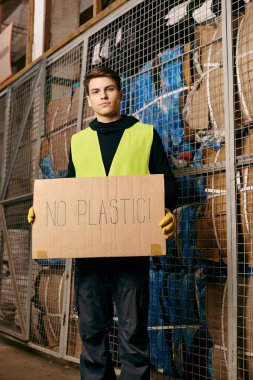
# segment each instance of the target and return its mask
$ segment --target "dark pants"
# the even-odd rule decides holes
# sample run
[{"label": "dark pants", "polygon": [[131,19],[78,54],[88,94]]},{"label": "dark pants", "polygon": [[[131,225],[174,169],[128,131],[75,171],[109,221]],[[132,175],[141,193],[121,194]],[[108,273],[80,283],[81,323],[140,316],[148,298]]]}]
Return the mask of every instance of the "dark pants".
[{"label": "dark pants", "polygon": [[79,330],[83,345],[80,361],[81,380],[114,380],[115,376],[109,349],[109,332],[112,325],[113,311],[113,299],[116,306],[118,317],[118,347],[121,363],[121,380],[149,380],[149,351],[147,326],[149,295],[149,279],[148,275],[149,263],[148,258],[106,258],[104,259],[86,259],[77,261],[76,285],[77,297],[77,305],[79,317]]}]

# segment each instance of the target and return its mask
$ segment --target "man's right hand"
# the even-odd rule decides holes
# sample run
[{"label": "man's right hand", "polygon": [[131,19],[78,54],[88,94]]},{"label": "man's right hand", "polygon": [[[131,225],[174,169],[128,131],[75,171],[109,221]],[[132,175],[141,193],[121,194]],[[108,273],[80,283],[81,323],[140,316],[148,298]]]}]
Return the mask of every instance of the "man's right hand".
[{"label": "man's right hand", "polygon": [[32,224],[34,222],[35,218],[35,214],[33,206],[31,207],[30,207],[28,212],[27,219],[29,224]]}]

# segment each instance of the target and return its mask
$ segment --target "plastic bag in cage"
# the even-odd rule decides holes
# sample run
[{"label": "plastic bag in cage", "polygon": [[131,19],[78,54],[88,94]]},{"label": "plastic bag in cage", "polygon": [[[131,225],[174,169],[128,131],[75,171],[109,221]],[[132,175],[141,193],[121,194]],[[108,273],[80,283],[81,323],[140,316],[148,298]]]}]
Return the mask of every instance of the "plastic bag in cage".
[{"label": "plastic bag in cage", "polygon": [[189,272],[193,273],[195,265],[197,261],[198,253],[195,248],[196,220],[197,222],[200,204],[196,203],[191,205],[177,208],[174,212],[176,216],[177,222],[177,234],[176,238],[177,244],[177,251],[182,263],[186,267]]},{"label": "plastic bag in cage", "polygon": [[148,317],[148,331],[150,343],[150,356],[151,366],[155,368],[159,372],[168,375],[175,375],[175,372],[172,360],[173,356],[170,335],[170,331],[166,329],[164,322],[164,315],[163,311],[162,306],[164,295],[163,289],[165,273],[161,270],[158,271],[150,270],[150,303]]},{"label": "plastic bag in cage", "polygon": [[[187,6],[187,10],[190,20],[193,20],[190,25],[192,27],[196,23],[201,24],[199,23],[215,22],[216,17],[221,15],[222,9],[222,0],[191,0]],[[232,1],[232,12],[244,12],[245,0],[239,0],[237,1]]]},{"label": "plastic bag in cage", "polygon": [[[166,286],[169,275],[162,270],[156,271],[150,270],[150,297],[149,320],[149,327],[150,351],[151,364],[155,367],[158,372],[174,376],[181,378],[185,378],[186,373],[191,373],[191,369],[189,365],[192,352],[193,339],[196,331],[199,327],[197,318],[189,316],[181,318],[182,310],[176,307],[177,318],[171,318],[177,322],[182,322],[178,324],[170,323],[169,318],[170,308],[174,308],[171,302],[169,296],[174,297],[172,293],[168,296],[166,293]],[[194,301],[190,296],[188,301],[194,305]],[[184,325],[185,322],[191,322],[190,324]],[[191,275],[191,284],[194,279]],[[178,293],[174,300],[174,305],[176,300]],[[186,298],[190,294],[185,294]],[[177,276],[181,276],[180,272]],[[186,307],[185,304],[181,306]]]},{"label": "plastic bag in cage", "polygon": [[131,87],[131,92],[132,98],[130,112],[134,113],[138,111],[143,112],[145,107],[146,110],[156,99],[156,93],[154,84],[152,80],[152,61],[147,62],[139,71],[137,75],[132,80]]},{"label": "plastic bag in cage", "polygon": [[213,1],[211,0],[194,0],[196,1],[190,3],[188,7],[188,11],[190,15],[194,20],[197,23],[205,23],[208,21],[214,22],[215,20],[216,15],[213,11],[212,6]]},{"label": "plastic bag in cage", "polygon": [[156,264],[153,266],[155,270],[161,269],[166,273],[173,272],[177,271],[177,269],[180,265],[182,268],[182,261],[181,261],[177,251],[176,241],[173,237],[173,239],[166,240],[166,256],[154,257],[152,257],[152,261]]},{"label": "plastic bag in cage", "polygon": [[189,166],[192,162],[194,157],[195,151],[196,148],[186,140],[182,139],[178,146],[172,146],[172,144],[169,144],[169,148],[168,153],[171,155],[173,155],[172,160],[173,165],[176,169],[178,168],[185,167]]},{"label": "plastic bag in cage", "polygon": [[[177,187],[179,191],[178,204],[182,205],[197,202],[206,202],[206,196],[204,187],[205,183],[203,176],[190,175],[192,176],[177,176]],[[192,166],[196,165],[195,151],[195,147],[191,144],[184,140],[178,145],[178,147],[173,147],[173,151],[169,152],[174,157],[171,157],[172,166],[177,170],[177,168]]]},{"label": "plastic bag in cage", "polygon": [[170,149],[172,152],[174,146],[178,146],[181,143],[183,135],[183,128],[179,106],[179,98],[183,84],[182,73],[182,57],[183,47],[179,46],[172,49],[167,50],[154,60],[149,62],[142,67],[132,81],[132,98],[130,112],[135,115],[143,122],[154,125],[160,135],[166,152]]},{"label": "plastic bag in cage", "polygon": [[153,266],[154,269],[161,269],[168,273],[171,272],[178,272],[178,268],[184,268],[188,272],[193,273],[196,265],[201,254],[195,247],[195,240],[196,230],[195,225],[198,219],[199,209],[201,207],[201,203],[197,203],[180,207],[173,211],[177,220],[177,231],[175,239],[166,240],[166,255],[158,258],[152,258]]},{"label": "plastic bag in cage", "polygon": [[166,150],[166,144],[165,140],[168,139],[167,134],[163,132],[163,128],[162,121],[163,116],[160,111],[159,105],[152,74],[152,63],[150,60],[146,65],[142,67],[138,74],[132,81],[132,87],[131,91],[132,99],[131,103],[130,112],[140,120],[145,123],[154,125],[155,128],[159,133],[163,143]]},{"label": "plastic bag in cage", "polygon": [[183,126],[180,109],[180,103],[179,99],[181,95],[183,86],[182,61],[183,46],[178,46],[173,49],[169,49],[160,55],[160,80],[159,103],[159,111],[161,115],[161,130],[160,134],[165,147],[166,151],[174,155],[175,148],[181,144],[183,140],[184,131]]},{"label": "plastic bag in cage", "polygon": [[181,205],[187,205],[190,203],[198,202],[203,203],[206,201],[206,195],[204,187],[205,182],[205,178],[202,176],[191,175],[187,176],[181,176],[177,177],[177,186],[179,193],[178,200],[178,204]]},{"label": "plastic bag in cage", "polygon": [[192,375],[192,363],[191,358],[192,352],[192,348],[194,336],[198,328],[199,327],[193,328],[195,327],[189,328],[181,327],[183,328],[178,328],[172,329],[171,336],[173,348],[173,356],[176,369],[177,376],[181,379],[186,379],[188,374]]},{"label": "plastic bag in cage", "polygon": [[196,152],[194,158],[194,165],[199,166],[200,166],[203,164],[202,159],[203,148],[211,148],[215,151],[216,151],[220,150],[222,145],[224,144],[222,141],[216,140],[214,136],[210,136],[204,140],[199,148]]},{"label": "plastic bag in cage", "polygon": [[42,173],[44,179],[49,179],[66,177],[67,173],[67,171],[62,171],[56,172],[54,169],[52,161],[50,155],[46,155],[42,161],[40,166]]},{"label": "plastic bag in cage", "polygon": [[171,49],[167,49],[164,53],[159,54],[161,66],[161,88],[165,94],[166,93],[183,87],[182,64],[182,55],[184,52],[184,46],[180,45]]},{"label": "plastic bag in cage", "polygon": [[[200,202],[206,202],[206,195],[204,187],[205,184],[204,177],[200,175],[188,175],[186,176],[177,176],[178,201],[178,205],[188,205],[189,203]],[[170,154],[170,161],[173,168],[174,168],[176,172],[178,168],[193,166],[195,165],[194,158],[195,153],[195,149],[192,144],[184,140],[176,147],[173,147],[173,151],[169,149],[168,154]]]},{"label": "plastic bag in cage", "polygon": [[191,346],[191,357],[190,361],[191,365],[191,372],[196,380],[204,379],[209,380],[213,379],[212,353],[213,349],[213,345],[206,329],[199,328],[195,331]]},{"label": "plastic bag in cage", "polygon": [[181,325],[194,325],[199,324],[199,319],[198,314],[196,308],[195,285],[195,278],[194,273],[188,273],[183,270],[178,273],[169,273],[167,279],[167,297],[168,301],[167,314],[168,322],[171,324],[180,326]]},{"label": "plastic bag in cage", "polygon": [[[181,91],[177,91],[183,87],[182,72],[182,58],[177,58],[182,52],[182,48],[175,48],[174,50],[165,52],[161,58],[162,64],[161,82],[162,84],[162,97],[159,103],[162,114],[162,122],[163,134],[169,137],[170,141],[165,139],[164,140],[164,144],[166,144],[168,152],[170,152],[173,156],[177,152],[177,148],[183,141],[183,136],[184,132],[183,127],[180,109],[180,101]],[[172,80],[173,76],[177,80]],[[174,55],[175,60],[172,59]],[[168,98],[166,94],[169,94]]]}]

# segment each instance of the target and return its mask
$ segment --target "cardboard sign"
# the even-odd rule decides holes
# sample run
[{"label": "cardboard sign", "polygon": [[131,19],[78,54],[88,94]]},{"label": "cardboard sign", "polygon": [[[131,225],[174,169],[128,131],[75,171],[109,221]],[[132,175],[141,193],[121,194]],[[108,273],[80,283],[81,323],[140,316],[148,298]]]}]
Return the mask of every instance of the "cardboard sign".
[{"label": "cardboard sign", "polygon": [[106,177],[88,178],[73,178],[42,180],[36,180],[34,187],[34,201],[35,219],[32,232],[32,250],[34,259],[51,258],[109,257],[122,256],[150,256],[165,255],[166,251],[165,239],[161,229],[158,224],[164,215],[164,180],[163,175],[143,175],[139,176]]}]

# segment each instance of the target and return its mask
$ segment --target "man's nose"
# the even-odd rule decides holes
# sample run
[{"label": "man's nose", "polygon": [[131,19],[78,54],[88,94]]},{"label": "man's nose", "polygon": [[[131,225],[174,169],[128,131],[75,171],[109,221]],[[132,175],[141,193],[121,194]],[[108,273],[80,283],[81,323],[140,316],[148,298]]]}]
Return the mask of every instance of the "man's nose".
[{"label": "man's nose", "polygon": [[104,89],[101,93],[101,98],[104,99],[108,97],[106,89],[105,91]]}]

